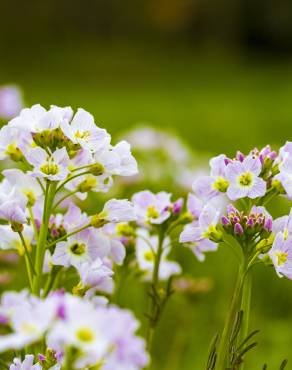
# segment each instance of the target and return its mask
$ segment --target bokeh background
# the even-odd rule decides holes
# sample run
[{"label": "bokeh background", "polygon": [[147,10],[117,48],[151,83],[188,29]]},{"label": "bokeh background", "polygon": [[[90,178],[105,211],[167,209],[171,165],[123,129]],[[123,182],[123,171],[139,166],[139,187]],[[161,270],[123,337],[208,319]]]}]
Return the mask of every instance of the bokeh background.
[{"label": "bokeh background", "polygon": [[[19,1],[0,1],[0,85],[15,83],[21,86],[26,105],[40,103],[46,106],[53,104],[85,108],[94,114],[97,122],[117,137],[141,122],[174,132],[181,137],[194,153],[194,165],[209,156],[223,152],[231,156],[238,149],[244,152],[255,146],[260,147],[268,143],[278,147],[291,138],[292,108],[292,2],[288,0],[142,0],[35,0]],[[176,294],[168,306],[155,340],[154,370],[204,370],[209,344],[216,331],[220,330],[226,313],[236,273],[236,262],[227,247],[222,246],[217,253],[208,255],[203,265],[185,248],[177,246],[174,251],[189,275],[201,279],[197,294]],[[259,267],[254,275],[253,303],[251,329],[261,329],[258,349],[250,354],[246,368],[257,370],[267,361],[270,369],[277,369],[283,358],[290,357],[290,369],[292,365],[292,282],[277,277],[274,271]],[[121,301],[122,305],[132,308],[143,322],[147,306],[144,287],[129,278],[128,289]],[[180,193],[174,181],[168,181],[148,184],[155,190],[165,188]],[[269,207],[274,215],[282,215],[290,206],[285,203]]]}]

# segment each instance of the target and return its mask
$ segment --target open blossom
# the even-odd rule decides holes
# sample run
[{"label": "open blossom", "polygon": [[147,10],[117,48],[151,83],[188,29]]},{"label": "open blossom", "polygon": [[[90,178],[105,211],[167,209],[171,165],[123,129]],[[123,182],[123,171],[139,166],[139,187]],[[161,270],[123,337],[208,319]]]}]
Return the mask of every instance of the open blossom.
[{"label": "open blossom", "polygon": [[149,191],[142,191],[135,194],[132,198],[133,203],[138,222],[144,224],[150,223],[151,224],[161,224],[171,216],[171,210],[172,206],[170,193],[162,192],[155,194]]},{"label": "open blossom", "polygon": [[32,173],[35,177],[44,178],[53,181],[57,181],[64,180],[67,176],[69,171],[68,170],[69,158],[67,152],[65,148],[57,149],[53,154],[49,154],[43,149],[38,147],[32,149],[27,153],[26,157],[29,163],[34,166]]},{"label": "open blossom", "polygon": [[52,105],[48,111],[43,107],[39,104],[35,104],[30,108],[25,108],[21,110],[20,114],[9,122],[9,126],[17,128],[33,134],[47,130],[53,130],[59,127],[64,121],[67,122],[72,118],[73,112],[71,107],[59,107]]},{"label": "open blossom", "polygon": [[195,193],[198,197],[203,198],[209,200],[225,192],[229,186],[229,182],[226,175],[227,161],[227,157],[222,154],[215,157],[210,160],[210,167],[211,169],[210,176],[202,176],[197,179],[193,184],[193,189]]},{"label": "open blossom", "polygon": [[42,370],[42,368],[40,364],[38,363],[34,364],[34,355],[26,355],[24,360],[22,362],[19,358],[15,358],[9,368],[9,370]]},{"label": "open blossom", "polygon": [[[158,248],[158,236],[156,235],[151,236],[147,230],[143,229],[138,229],[138,234],[136,246],[136,254],[137,260],[139,267],[144,273],[144,279],[147,281],[151,280],[153,274],[155,259],[155,254]],[[170,251],[170,238],[165,238],[163,245],[163,251],[161,256],[161,260],[159,270],[159,280],[167,280],[170,276],[182,273],[181,272],[181,268],[179,264],[175,262],[168,260],[167,257]],[[146,239],[150,242],[148,243],[144,240]],[[143,237],[139,237],[140,234]],[[150,244],[152,247],[151,249]]]},{"label": "open blossom", "polygon": [[74,235],[69,237],[66,241],[62,241],[57,244],[54,252],[52,258],[52,263],[56,265],[61,265],[67,267],[73,266],[77,267],[86,262],[90,262],[94,261],[97,257],[102,257],[106,254],[109,249],[109,243],[106,237],[101,234],[98,230],[87,229]]},{"label": "open blossom", "polygon": [[110,268],[106,266],[100,258],[98,258],[92,262],[86,262],[82,263],[78,266],[78,270],[81,279],[82,287],[86,289],[85,297],[90,298],[95,295],[96,292],[112,293],[114,285],[112,277],[114,273]]},{"label": "open blossom", "polygon": [[116,223],[124,222],[128,222],[136,220],[136,216],[134,212],[134,208],[132,203],[131,202],[127,200],[123,200],[111,199],[105,203],[104,207],[101,213],[102,216],[106,221]]},{"label": "open blossom", "polygon": [[285,155],[283,160],[279,167],[279,173],[273,178],[276,180],[280,181],[280,182],[285,190],[287,195],[289,199],[292,199],[292,160],[291,155],[287,156],[288,155]]},{"label": "open blossom", "polygon": [[285,237],[285,235],[280,232],[276,236],[274,241],[272,247],[268,253],[274,265],[275,269],[277,273],[280,277],[284,276],[292,280],[292,236]]},{"label": "open blossom", "polygon": [[27,222],[25,213],[26,211],[27,198],[14,187],[11,187],[5,179],[0,185],[0,218],[14,223],[18,223],[22,224]]},{"label": "open blossom", "polygon": [[217,225],[219,221],[220,211],[215,208],[211,205],[207,204],[203,209],[199,217],[198,221],[195,221],[191,224],[186,225],[180,236],[180,242],[184,243],[193,242],[198,242],[204,239],[212,238],[216,237],[218,233],[217,229]]},{"label": "open blossom", "polygon": [[11,127],[6,125],[1,128],[0,133],[0,161],[6,158],[10,158],[15,161],[19,161],[23,158],[24,154],[31,148],[32,142],[32,138],[30,134],[26,131],[22,129],[15,127]]},{"label": "open blossom", "polygon": [[250,156],[246,156],[241,163],[241,161],[234,161],[228,164],[226,171],[226,177],[230,184],[227,190],[227,196],[232,200],[236,200],[241,198],[248,197],[253,199],[265,195],[266,191],[266,184],[264,180],[259,177],[262,167],[261,163],[259,158],[254,158]]},{"label": "open blossom", "polygon": [[43,193],[41,188],[37,180],[17,169],[6,169],[2,173],[12,187],[14,186],[16,190],[23,194],[23,195],[27,197],[28,202],[32,205],[35,201],[41,197]]},{"label": "open blossom", "polygon": [[274,234],[276,234],[280,232],[283,233],[284,237],[287,238],[290,236],[292,236],[292,210],[291,208],[289,215],[286,215],[278,218],[274,220],[272,230]]},{"label": "open blossom", "polygon": [[61,126],[64,133],[73,143],[78,144],[82,147],[90,150],[96,152],[102,149],[110,143],[110,135],[103,129],[97,127],[91,114],[80,108],[79,108],[77,112],[73,118],[70,125],[67,121],[63,122]]},{"label": "open blossom", "polygon": [[[19,236],[18,233],[14,232],[11,227],[10,225],[0,225],[0,249],[7,250],[16,250],[20,253],[19,254],[23,255],[25,251]],[[24,225],[22,233],[27,247],[30,251],[32,242],[33,242],[34,236],[33,228],[32,227],[28,225]]]}]

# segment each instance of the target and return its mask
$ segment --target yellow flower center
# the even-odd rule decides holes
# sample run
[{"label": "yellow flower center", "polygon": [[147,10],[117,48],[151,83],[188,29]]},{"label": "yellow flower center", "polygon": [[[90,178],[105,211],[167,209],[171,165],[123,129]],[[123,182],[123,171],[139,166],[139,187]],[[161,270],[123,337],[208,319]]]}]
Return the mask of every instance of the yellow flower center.
[{"label": "yellow flower center", "polygon": [[87,342],[85,343],[92,342],[94,339],[94,333],[92,329],[84,327],[85,328],[82,328],[78,329],[76,333],[76,337],[82,342]]},{"label": "yellow flower center", "polygon": [[44,174],[49,175],[56,175],[58,172],[58,165],[56,165],[53,157],[47,157],[46,161],[40,168],[40,169]]},{"label": "yellow flower center", "polygon": [[90,132],[88,131],[79,131],[79,130],[75,133],[75,137],[78,139],[83,139],[85,140],[89,138],[90,136]]},{"label": "yellow flower center", "polygon": [[229,185],[229,182],[227,180],[220,176],[219,175],[214,183],[213,182],[213,187],[217,190],[221,192],[226,192]]},{"label": "yellow flower center", "polygon": [[288,253],[283,252],[279,251],[275,251],[274,254],[278,259],[278,265],[279,267],[284,264],[288,261]]},{"label": "yellow flower center", "polygon": [[149,206],[147,210],[147,214],[148,218],[153,218],[155,219],[159,217],[159,213],[156,209],[155,206]]},{"label": "yellow flower center", "polygon": [[86,250],[86,245],[83,243],[75,243],[70,246],[70,248],[71,252],[75,255],[79,255],[77,256],[84,254]]},{"label": "yellow flower center", "polygon": [[239,177],[239,184],[242,186],[250,186],[252,184],[253,176],[251,172],[246,172],[242,174]]},{"label": "yellow flower center", "polygon": [[145,260],[150,262],[154,261],[154,255],[152,251],[150,249],[148,252],[147,250],[144,254],[144,258]]}]

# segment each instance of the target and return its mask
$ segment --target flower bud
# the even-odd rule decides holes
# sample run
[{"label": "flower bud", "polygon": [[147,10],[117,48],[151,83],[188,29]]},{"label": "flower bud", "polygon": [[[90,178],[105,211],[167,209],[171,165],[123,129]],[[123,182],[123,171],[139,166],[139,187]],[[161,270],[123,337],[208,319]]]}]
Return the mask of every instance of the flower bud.
[{"label": "flower bud", "polygon": [[226,216],[222,216],[221,221],[223,226],[225,226],[230,225],[230,221]]},{"label": "flower bud", "polygon": [[236,223],[234,226],[234,233],[238,235],[242,235],[244,232],[244,231],[240,223]]},{"label": "flower bud", "polygon": [[23,228],[23,224],[16,222],[11,222],[11,229],[15,232],[22,232],[24,227]]},{"label": "flower bud", "polygon": [[90,221],[90,225],[95,228],[100,228],[109,222],[103,217],[102,212],[91,217]]},{"label": "flower bud", "polygon": [[89,170],[90,173],[95,176],[101,176],[104,172],[105,171],[103,166],[101,164],[97,163],[96,163],[90,167]]}]

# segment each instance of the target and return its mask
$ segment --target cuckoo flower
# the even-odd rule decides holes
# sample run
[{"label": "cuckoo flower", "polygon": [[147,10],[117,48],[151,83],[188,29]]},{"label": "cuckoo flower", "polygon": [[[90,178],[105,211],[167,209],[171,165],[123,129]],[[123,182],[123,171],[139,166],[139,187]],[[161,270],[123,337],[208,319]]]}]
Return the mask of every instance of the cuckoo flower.
[{"label": "cuckoo flower", "polygon": [[248,197],[253,199],[259,197],[264,196],[266,192],[266,184],[264,180],[259,177],[262,167],[261,162],[258,158],[254,158],[250,156],[246,156],[242,162],[238,161],[233,161],[229,163],[226,169],[226,177],[230,184],[227,190],[227,196],[232,200],[236,200],[241,198]]},{"label": "cuckoo flower", "polygon": [[292,280],[292,240],[291,236],[285,238],[284,233],[278,233],[275,238],[272,247],[268,253],[268,254],[272,261],[274,265],[276,271],[279,276],[282,277],[284,276],[291,280]]},{"label": "cuckoo flower", "polygon": [[216,196],[220,195],[221,193],[225,193],[229,185],[229,182],[226,175],[226,169],[229,162],[225,155],[222,154],[218,156],[211,159],[210,162],[211,171],[210,176],[202,176],[197,179],[193,184],[193,189],[196,195],[200,198],[209,200]]},{"label": "cuckoo flower", "polygon": [[24,360],[23,361],[18,358],[14,358],[13,363],[10,365],[9,370],[42,370],[42,366],[38,363],[34,364],[34,355],[26,355]]},{"label": "cuckoo flower", "polygon": [[23,105],[22,96],[20,89],[16,86],[10,85],[6,86],[4,86],[0,87],[0,117],[8,120],[12,118],[17,115],[20,111]]},{"label": "cuckoo flower", "polygon": [[279,173],[273,178],[276,180],[280,181],[289,199],[292,199],[292,158],[290,154],[286,156],[285,157],[283,161],[279,167]]},{"label": "cuckoo flower", "polygon": [[160,224],[167,220],[171,215],[172,204],[170,199],[171,195],[170,193],[162,192],[155,194],[147,190],[136,193],[132,198],[136,215],[137,217],[137,222],[140,224]]},{"label": "cuckoo flower", "polygon": [[38,147],[32,149],[27,153],[26,157],[29,163],[34,166],[32,173],[32,175],[39,178],[43,178],[52,181],[58,181],[63,180],[67,177],[68,173],[68,169],[69,159],[67,152],[65,148],[59,149],[52,153],[53,154],[49,154],[43,149]]},{"label": "cuckoo flower", "polygon": [[63,122],[61,126],[64,133],[74,144],[79,144],[83,148],[88,149],[93,152],[96,152],[103,149],[109,144],[111,139],[109,134],[103,129],[97,127],[91,114],[80,108],[79,108],[77,112],[73,118],[70,125],[68,122]]}]

